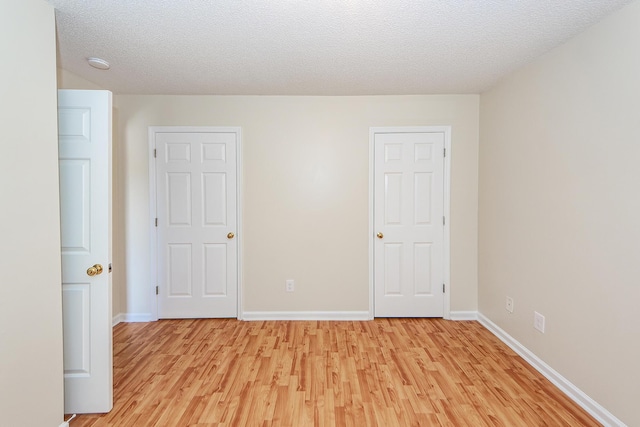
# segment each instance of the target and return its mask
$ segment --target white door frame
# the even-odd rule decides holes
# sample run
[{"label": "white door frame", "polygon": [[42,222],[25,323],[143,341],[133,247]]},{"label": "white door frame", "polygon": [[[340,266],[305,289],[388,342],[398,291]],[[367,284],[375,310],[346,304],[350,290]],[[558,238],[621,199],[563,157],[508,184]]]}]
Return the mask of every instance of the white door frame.
[{"label": "white door frame", "polygon": [[235,133],[237,142],[236,149],[236,195],[237,203],[236,207],[237,235],[237,318],[241,321],[243,317],[242,304],[242,244],[243,238],[242,227],[242,135],[240,127],[191,126],[150,126],[148,130],[149,160],[149,201],[150,257],[150,280],[148,292],[151,310],[151,317],[153,321],[158,321],[158,305],[156,291],[156,287],[158,283],[157,268],[157,228],[154,221],[157,216],[157,196],[156,167],[154,154],[155,146],[155,135],[159,133],[180,132],[216,132]]},{"label": "white door frame", "polygon": [[450,296],[451,292],[450,279],[450,198],[451,189],[450,182],[451,148],[451,126],[413,126],[409,127],[371,127],[369,134],[369,319],[375,318],[374,301],[375,290],[374,285],[374,238],[375,234],[374,213],[374,190],[375,168],[374,146],[375,134],[386,133],[444,132],[444,145],[446,154],[444,160],[444,210],[445,222],[444,227],[443,264],[443,279],[445,287],[443,319],[450,319]]}]

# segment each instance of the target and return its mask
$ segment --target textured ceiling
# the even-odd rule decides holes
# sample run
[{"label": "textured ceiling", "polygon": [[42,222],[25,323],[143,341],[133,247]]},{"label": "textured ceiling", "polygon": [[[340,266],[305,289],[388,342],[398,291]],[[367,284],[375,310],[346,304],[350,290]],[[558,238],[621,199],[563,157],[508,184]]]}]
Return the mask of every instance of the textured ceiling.
[{"label": "textured ceiling", "polygon": [[[236,0],[48,0],[56,9],[59,61],[61,67],[119,94],[236,94],[259,95],[341,95],[479,93],[489,88],[502,77],[573,36],[630,0]],[[94,70],[86,62],[86,57],[99,56],[112,64],[109,71]]]}]

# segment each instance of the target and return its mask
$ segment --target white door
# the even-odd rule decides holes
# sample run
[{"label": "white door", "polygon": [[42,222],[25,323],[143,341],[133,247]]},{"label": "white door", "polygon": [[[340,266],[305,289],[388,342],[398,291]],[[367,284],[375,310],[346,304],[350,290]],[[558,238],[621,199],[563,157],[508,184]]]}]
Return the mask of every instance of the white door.
[{"label": "white door", "polygon": [[442,317],[444,310],[443,286],[444,280],[444,147],[445,137],[444,132],[385,132],[381,130],[373,132],[374,158],[374,200],[373,204],[374,244],[374,314],[378,317]]},{"label": "white door", "polygon": [[179,131],[159,127],[152,129],[151,136],[155,151],[156,185],[158,312],[158,318],[206,318],[237,317],[238,290],[237,269],[238,258],[237,213],[237,153],[240,133],[239,129],[183,128]]},{"label": "white door", "polygon": [[110,262],[111,258],[111,93],[106,91],[83,91],[59,90],[58,95],[59,170],[60,176],[62,279],[64,351],[65,413],[103,413],[111,410],[113,398],[112,361],[112,314]]}]

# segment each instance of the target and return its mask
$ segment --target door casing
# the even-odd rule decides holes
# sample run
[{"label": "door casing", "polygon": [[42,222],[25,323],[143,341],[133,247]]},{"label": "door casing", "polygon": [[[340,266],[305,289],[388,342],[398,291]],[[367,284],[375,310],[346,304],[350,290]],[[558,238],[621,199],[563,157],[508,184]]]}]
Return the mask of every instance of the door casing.
[{"label": "door casing", "polygon": [[451,293],[450,278],[450,197],[451,193],[450,180],[450,169],[452,153],[451,146],[451,126],[410,126],[406,127],[371,127],[369,134],[369,254],[369,319],[375,318],[374,301],[375,290],[374,285],[374,249],[375,241],[374,206],[374,192],[375,170],[374,143],[376,134],[385,133],[401,133],[440,132],[444,133],[444,145],[446,152],[444,160],[444,210],[445,222],[444,227],[443,264],[443,279],[445,287],[443,319],[450,319],[450,297]]},{"label": "door casing", "polygon": [[148,128],[149,160],[149,218],[150,240],[149,244],[150,258],[150,280],[148,292],[151,310],[151,320],[158,321],[158,307],[156,289],[158,281],[157,248],[157,229],[155,225],[155,219],[157,215],[157,192],[156,169],[154,152],[155,148],[155,134],[170,132],[218,132],[233,133],[237,134],[236,159],[236,217],[237,225],[236,229],[237,241],[237,318],[241,321],[243,317],[242,306],[242,242],[243,238],[242,229],[242,135],[240,127],[181,126],[151,126]]}]

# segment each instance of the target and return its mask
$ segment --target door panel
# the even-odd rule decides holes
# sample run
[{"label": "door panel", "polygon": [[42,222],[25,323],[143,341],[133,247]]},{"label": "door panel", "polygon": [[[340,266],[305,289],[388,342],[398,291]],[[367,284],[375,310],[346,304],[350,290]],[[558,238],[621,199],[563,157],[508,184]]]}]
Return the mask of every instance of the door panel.
[{"label": "door panel", "polygon": [[88,254],[90,250],[91,230],[91,183],[91,174],[90,161],[85,159],[76,160],[68,159],[59,159],[59,166],[60,186],[65,189],[60,193],[61,205],[61,227],[63,231],[61,235],[61,249],[67,254],[74,252],[83,252]]},{"label": "door panel", "polygon": [[237,191],[237,172],[236,159],[239,133],[224,131],[166,131],[156,128],[153,143],[156,150],[156,178],[158,262],[158,317],[163,318],[186,318],[237,317]]},{"label": "door panel", "polygon": [[181,226],[190,227],[192,218],[191,207],[192,209],[191,196],[191,175],[188,173],[166,173],[167,186],[167,195],[166,200],[168,216],[168,225],[172,227],[177,227]]},{"label": "door panel", "polygon": [[[111,279],[108,269],[111,253],[111,93],[104,91],[83,91],[61,90],[58,96],[58,109],[61,233],[65,401],[65,413],[107,413],[112,407],[113,396],[112,375],[112,322]],[[102,266],[102,273],[91,276],[87,275],[88,268],[98,264]]]},{"label": "door panel", "polygon": [[204,290],[203,294],[205,297],[210,296],[227,296],[227,278],[226,274],[227,258],[227,249],[225,244],[204,244]]},{"label": "door panel", "polygon": [[64,353],[64,372],[67,377],[76,377],[81,376],[86,377],[91,374],[91,363],[90,359],[91,351],[90,344],[91,340],[90,329],[84,326],[90,324],[90,306],[91,302],[90,283],[78,283],[76,284],[64,284],[62,293],[63,307],[72,308],[63,311],[64,339],[63,347]]},{"label": "door panel", "polygon": [[188,297],[192,296],[192,279],[191,275],[192,257],[191,244],[168,244],[168,295],[171,297]]},{"label": "door panel", "polygon": [[203,226],[224,226],[227,222],[226,215],[227,211],[226,174],[222,173],[204,173],[201,198],[203,199],[204,213],[203,217],[204,221]]},{"label": "door panel", "polygon": [[444,310],[444,300],[442,290],[444,274],[444,227],[442,222],[444,213],[444,132],[380,132],[373,135],[374,153],[374,225],[376,234],[381,233],[382,238],[376,237],[374,247],[374,303],[375,317],[442,317]]},{"label": "door panel", "polygon": [[415,295],[428,295],[432,294],[431,272],[432,268],[431,253],[432,244],[426,243],[414,243],[414,254],[413,265],[415,273],[414,276],[414,285]]},{"label": "door panel", "polygon": [[385,212],[384,221],[385,225],[401,224],[402,210],[403,201],[402,200],[402,182],[403,178],[402,174],[394,173],[385,173],[384,203],[385,207]]},{"label": "door panel", "polygon": [[414,217],[415,221],[414,225],[427,225],[431,223],[431,218],[432,208],[431,204],[432,200],[432,173],[416,173],[414,176],[414,202],[415,200],[414,206],[415,212]]},{"label": "door panel", "polygon": [[403,247],[401,244],[393,243],[384,244],[384,284],[384,296],[401,295],[402,289],[402,279],[401,268],[403,264]]}]

